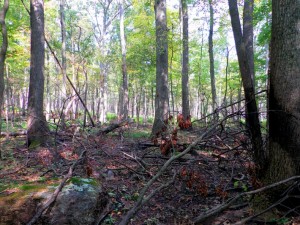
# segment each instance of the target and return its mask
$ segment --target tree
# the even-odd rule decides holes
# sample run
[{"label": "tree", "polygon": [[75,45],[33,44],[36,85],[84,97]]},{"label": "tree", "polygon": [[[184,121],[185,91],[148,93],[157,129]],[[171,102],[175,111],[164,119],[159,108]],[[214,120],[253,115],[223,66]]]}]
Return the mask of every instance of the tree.
[{"label": "tree", "polygon": [[[2,120],[1,116],[3,103],[4,91],[4,78],[5,64],[5,60],[7,51],[8,43],[7,30],[5,21],[7,10],[8,12],[9,4],[9,0],[5,0],[2,8],[0,11],[0,22],[2,38],[2,43],[0,51],[0,120]],[[1,131],[1,121],[0,123],[0,133]]]},{"label": "tree", "polygon": [[[63,101],[66,101],[67,96],[66,83],[67,70],[66,57],[66,37],[65,18],[65,0],[60,0],[60,15],[61,33],[61,44],[62,42],[61,55],[62,59],[61,62],[63,79],[62,88],[62,97]],[[62,129],[65,129],[66,127],[65,121],[65,117],[68,111],[63,109],[63,112],[61,116],[61,125]]]},{"label": "tree", "polygon": [[156,35],[156,83],[155,106],[155,115],[154,122],[152,130],[152,135],[154,135],[162,129],[165,125],[163,121],[168,114],[169,102],[168,76],[168,32],[167,25],[166,4],[166,0],[155,0],[155,13]]},{"label": "tree", "polygon": [[31,38],[31,49],[30,72],[30,78],[29,89],[28,104],[27,133],[27,141],[28,147],[31,143],[40,144],[45,144],[46,140],[46,135],[49,129],[44,116],[43,111],[44,80],[44,69],[45,51],[44,46],[45,42],[44,35],[44,0],[30,0],[30,16]]},{"label": "tree", "polygon": [[258,171],[262,172],[265,165],[265,152],[264,152],[259,119],[257,106],[255,97],[254,86],[252,79],[250,65],[245,42],[246,37],[243,35],[241,27],[238,9],[237,4],[237,0],[228,0],[232,27],[238,59],[241,76],[244,90],[246,105],[246,121],[250,131],[252,146],[254,150],[254,159],[257,165]]},{"label": "tree", "polygon": [[266,175],[268,182],[274,182],[292,176],[300,174],[300,120],[299,122],[300,110],[299,106],[300,104],[300,62],[299,39],[300,32],[299,28],[300,18],[300,0],[295,0],[282,1],[272,0],[272,23],[271,46],[270,72],[269,107],[268,113],[269,121],[269,144],[268,149],[269,153],[268,160],[268,167]]},{"label": "tree", "polygon": [[209,43],[209,50],[210,68],[211,85],[212,101],[213,106],[213,110],[214,112],[217,107],[217,103],[216,101],[217,99],[216,93],[215,76],[214,62],[213,43],[213,37],[214,19],[214,12],[212,0],[209,0],[209,10],[210,14],[209,31],[209,35],[208,39]]},{"label": "tree", "polygon": [[188,25],[188,9],[187,0],[181,0],[181,5],[182,25],[183,34],[182,43],[183,48],[182,51],[182,112],[184,119],[188,119],[186,118],[190,115],[189,96],[189,89],[188,85],[189,81],[189,46]]},{"label": "tree", "polygon": [[[8,45],[7,30],[5,21],[7,10],[8,12],[9,4],[9,0],[5,0],[2,8],[0,11],[0,22],[2,38],[2,44],[0,50],[0,133],[1,135],[2,121],[2,112],[4,92],[5,87],[4,80],[5,61],[7,50]],[[2,159],[2,154],[0,149],[0,159]],[[1,145],[0,143],[0,147],[1,149]]]},{"label": "tree", "polygon": [[124,23],[124,0],[120,0],[119,6],[120,14],[120,40],[121,44],[122,64],[122,82],[120,96],[119,115],[120,119],[127,119],[128,115],[128,78],[127,73],[126,54],[126,41]]},{"label": "tree", "polygon": [[254,86],[254,92],[255,90],[255,83],[254,64],[254,58],[253,35],[254,37],[253,30],[253,16],[254,4],[254,0],[245,0],[244,2],[243,21],[243,41],[244,41],[247,54],[247,58],[249,65],[250,72],[253,86]]}]

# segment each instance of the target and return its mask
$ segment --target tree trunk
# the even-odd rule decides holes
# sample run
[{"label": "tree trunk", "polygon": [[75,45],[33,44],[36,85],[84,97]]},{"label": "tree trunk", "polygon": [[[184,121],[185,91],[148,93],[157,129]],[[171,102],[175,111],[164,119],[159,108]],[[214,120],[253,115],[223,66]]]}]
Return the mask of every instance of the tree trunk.
[{"label": "tree trunk", "polygon": [[127,74],[126,55],[126,41],[124,23],[124,0],[120,0],[119,6],[120,16],[120,40],[121,44],[122,62],[122,83],[120,97],[120,102],[119,117],[121,120],[129,118],[128,117],[128,81]]},{"label": "tree trunk", "polygon": [[239,66],[241,74],[245,97],[246,103],[246,121],[250,131],[252,146],[254,150],[254,159],[256,163],[258,171],[259,173],[263,170],[265,162],[265,156],[262,139],[260,127],[258,111],[256,103],[254,88],[253,82],[252,82],[250,66],[247,53],[246,46],[244,42],[245,38],[243,38],[239,15],[236,0],[228,0],[232,27],[236,48],[238,58]]},{"label": "tree trunk", "polygon": [[163,121],[168,114],[169,104],[168,106],[169,99],[168,76],[168,32],[167,25],[166,4],[166,0],[155,0],[156,34],[156,84],[155,107],[155,115],[154,122],[152,130],[152,136],[156,135],[156,133],[161,131],[161,130],[165,125]]},{"label": "tree trunk", "polygon": [[254,4],[254,0],[245,0],[244,2],[243,21],[243,42],[245,43],[245,47],[246,49],[251,76],[253,87],[255,93],[255,79],[254,60],[254,55],[253,36],[254,38],[253,29],[253,14]]},{"label": "tree trunk", "polygon": [[[65,104],[66,99],[67,99],[66,80],[67,79],[66,76],[67,76],[66,71],[67,67],[66,62],[66,38],[65,19],[65,8],[64,10],[65,4],[65,0],[60,0],[60,15],[61,33],[61,39],[62,43],[61,54],[62,59],[61,63],[63,79],[62,86],[62,100]],[[66,113],[65,109],[63,109],[63,112],[61,116],[61,129],[63,129],[63,131],[66,127],[65,121]]]},{"label": "tree trunk", "polygon": [[27,141],[28,147],[31,143],[44,145],[47,139],[46,135],[49,130],[43,112],[44,81],[44,62],[45,58],[44,53],[45,52],[44,47],[45,42],[44,37],[44,4],[43,0],[30,0],[30,15],[31,37],[31,51],[30,72],[30,76],[29,91],[28,102],[27,137]]},{"label": "tree trunk", "polygon": [[213,113],[217,107],[216,96],[216,92],[215,77],[214,66],[214,62],[213,43],[213,37],[214,19],[214,11],[212,3],[212,0],[209,0],[210,21],[209,34],[209,51],[210,69],[211,86],[212,100],[213,105],[212,103]]},{"label": "tree trunk", "polygon": [[[6,55],[8,44],[7,30],[5,20],[7,11],[9,7],[9,0],[5,0],[3,6],[0,11],[0,22],[2,38],[2,44],[0,50],[0,132],[1,134],[2,120],[2,113],[4,94],[4,88],[5,90],[4,82],[5,62]],[[0,159],[1,157],[1,151],[0,153]]]},{"label": "tree trunk", "polygon": [[188,25],[188,9],[187,0],[181,0],[181,5],[182,25],[183,34],[182,43],[183,47],[182,52],[182,113],[185,120],[189,115],[190,117],[189,95],[189,89],[188,85],[189,81],[189,46]]},{"label": "tree trunk", "polygon": [[268,181],[272,183],[292,176],[300,174],[300,120],[299,122],[300,114],[300,60],[299,41],[300,31],[299,27],[300,19],[300,0],[294,0],[282,1],[272,0],[272,31],[271,46],[270,69],[269,111],[268,115],[269,119],[269,146],[268,167],[266,175]]}]

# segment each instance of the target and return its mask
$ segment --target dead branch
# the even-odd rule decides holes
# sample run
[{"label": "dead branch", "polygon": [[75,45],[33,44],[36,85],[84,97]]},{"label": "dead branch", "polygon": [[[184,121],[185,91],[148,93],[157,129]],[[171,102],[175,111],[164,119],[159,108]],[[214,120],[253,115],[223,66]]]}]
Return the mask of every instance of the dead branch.
[{"label": "dead branch", "polygon": [[111,132],[116,129],[124,126],[129,124],[129,120],[124,120],[118,123],[114,123],[110,125],[106,128],[99,131],[97,135],[103,134],[107,134],[107,133]]},{"label": "dead branch", "polygon": [[58,195],[67,181],[73,176],[73,172],[77,164],[82,160],[86,153],[86,150],[84,150],[81,154],[79,158],[73,163],[69,169],[68,174],[64,176],[64,177],[60,184],[56,189],[52,195],[46,203],[41,206],[37,212],[27,224],[28,225],[32,225],[37,222],[37,221],[44,211],[54,203]]},{"label": "dead branch", "polygon": [[244,196],[256,194],[270,189],[275,187],[289,182],[293,180],[297,180],[300,179],[300,176],[294,176],[287,179],[280,181],[252,191],[242,193],[238,195],[233,198],[229,199],[226,203],[222,204],[222,205],[212,209],[193,219],[194,224],[198,224],[203,221],[223,211],[228,208],[235,203],[235,201]]},{"label": "dead branch", "polygon": [[176,172],[175,172],[172,179],[166,183],[164,184],[163,184],[157,188],[148,195],[145,198],[144,195],[140,195],[138,201],[138,203],[140,199],[140,204],[135,204],[133,208],[127,213],[123,219],[119,224],[120,225],[124,225],[128,224],[129,220],[139,211],[141,207],[145,204],[157,193],[164,188],[167,187],[174,182],[176,176]]},{"label": "dead branch", "polygon": [[[149,180],[145,186],[140,193],[139,197],[137,201],[131,210],[129,210],[125,216],[119,224],[120,225],[127,225],[130,220],[138,211],[145,202],[146,199],[144,197],[146,192],[152,185],[163,173],[169,166],[175,160],[180,158],[189,152],[206,136],[212,131],[220,124],[218,123],[213,126],[205,132],[182,152],[177,155],[173,155],[168,161],[167,160],[161,168],[153,178]],[[147,198],[149,197],[149,199],[155,194],[151,195],[151,193]]]}]

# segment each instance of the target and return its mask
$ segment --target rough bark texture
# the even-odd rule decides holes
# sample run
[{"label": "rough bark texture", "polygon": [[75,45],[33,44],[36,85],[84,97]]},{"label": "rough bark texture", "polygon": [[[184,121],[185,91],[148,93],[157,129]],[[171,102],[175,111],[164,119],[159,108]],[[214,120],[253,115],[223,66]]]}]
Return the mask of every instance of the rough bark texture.
[{"label": "rough bark texture", "polygon": [[5,62],[6,54],[8,45],[7,30],[5,20],[6,15],[9,5],[9,0],[5,0],[2,8],[0,11],[0,22],[2,38],[2,45],[0,51],[0,119],[1,121],[1,117],[4,95],[4,88],[5,88],[4,84],[4,80]]},{"label": "rough bark texture", "polygon": [[124,0],[120,0],[119,6],[120,16],[120,39],[121,43],[122,61],[122,83],[120,97],[120,101],[119,118],[122,119],[127,119],[128,117],[128,78],[127,73],[126,54],[126,41],[124,23]]},{"label": "rough bark texture", "polygon": [[254,4],[254,0],[245,0],[244,2],[243,21],[243,40],[245,44],[248,59],[249,67],[251,75],[252,82],[255,90],[255,80],[254,61],[254,52],[253,39],[254,35],[253,30],[253,14]]},{"label": "rough bark texture", "polygon": [[285,0],[287,1],[272,0],[272,28],[271,49],[270,72],[269,113],[269,162],[266,176],[269,182],[274,182],[292,176],[300,174],[300,84],[300,26],[300,0]]},{"label": "rough bark texture", "polygon": [[214,112],[217,107],[216,98],[216,90],[215,81],[214,62],[213,43],[213,36],[214,18],[214,11],[212,3],[212,0],[209,0],[210,21],[209,31],[209,35],[208,39],[209,43],[209,51],[210,69],[211,86],[212,100],[213,106],[213,110]]},{"label": "rough bark texture", "polygon": [[246,103],[246,114],[247,112],[246,120],[251,136],[251,140],[254,151],[254,159],[258,167],[259,171],[262,171],[264,167],[265,161],[264,162],[265,156],[261,133],[258,113],[258,109],[256,103],[254,87],[251,77],[251,72],[248,59],[246,47],[243,36],[242,32],[237,4],[237,0],[228,0],[233,33],[234,35],[235,42],[238,59],[242,80],[244,91]]},{"label": "rough bark texture", "polygon": [[[60,15],[61,33],[61,39],[62,43],[61,54],[62,60],[61,62],[63,79],[62,88],[62,98],[63,102],[65,102],[67,97],[66,78],[66,71],[67,67],[66,60],[66,37],[65,18],[65,0],[60,0]],[[63,108],[63,112],[61,116],[61,128],[64,129],[66,128],[65,119],[67,112]]]},{"label": "rough bark texture", "polygon": [[28,145],[34,142],[35,143],[44,144],[46,140],[46,135],[48,131],[48,126],[45,119],[43,112],[43,106],[44,84],[44,46],[45,42],[44,37],[44,4],[43,0],[30,0],[30,15],[31,37],[31,51],[30,74],[29,92],[28,101],[28,111],[27,128],[28,126],[27,137]]},{"label": "rough bark texture", "polygon": [[189,79],[189,46],[188,25],[188,11],[187,0],[181,0],[182,20],[183,39],[182,40],[183,47],[182,54],[182,113],[185,119],[190,115],[189,96],[189,85],[188,87]]},{"label": "rough bark texture", "polygon": [[166,5],[166,0],[156,0],[155,3],[156,28],[156,84],[155,107],[155,117],[153,126],[152,131],[152,135],[154,135],[158,132],[165,126],[163,121],[167,115],[169,106],[168,102],[169,98],[168,79],[168,36],[167,24]]}]

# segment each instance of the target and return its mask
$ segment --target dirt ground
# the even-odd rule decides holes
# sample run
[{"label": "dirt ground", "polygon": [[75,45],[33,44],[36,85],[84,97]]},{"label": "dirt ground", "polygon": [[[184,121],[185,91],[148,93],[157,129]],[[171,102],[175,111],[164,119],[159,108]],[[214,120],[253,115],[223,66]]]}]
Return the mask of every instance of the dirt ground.
[{"label": "dirt ground", "polygon": [[[77,166],[73,176],[84,177],[91,177],[99,180],[103,188],[107,192],[112,206],[101,224],[118,224],[122,218],[134,204],[139,196],[140,191],[170,157],[171,154],[177,154],[184,149],[204,132],[206,128],[195,127],[187,131],[178,131],[175,152],[165,156],[161,154],[159,139],[157,147],[150,140],[150,127],[145,126],[138,128],[133,126],[125,128],[120,128],[106,135],[96,135],[93,130],[80,132],[76,137],[71,130],[57,133],[49,147],[37,147],[31,150],[24,146],[25,137],[21,136],[2,140],[2,158],[0,166],[0,199],[18,192],[24,185],[49,182],[59,179],[65,174],[72,163],[77,160],[82,151],[87,150],[86,158]],[[195,218],[213,208],[219,206],[238,194],[252,190],[260,185],[254,174],[254,165],[251,159],[251,150],[248,137],[242,129],[238,128],[217,128],[193,148],[192,154],[188,154],[172,163],[157,181],[152,184],[147,194],[149,194],[157,188],[171,180],[174,175],[174,181],[167,187],[158,192],[142,208],[131,221],[130,224],[138,225],[143,224],[192,224]],[[207,219],[199,224],[233,224],[256,213],[259,208],[245,198],[238,201],[218,214]],[[252,219],[248,224],[297,224],[296,219],[286,216],[277,210]],[[30,209],[31,213],[37,209]]]}]

